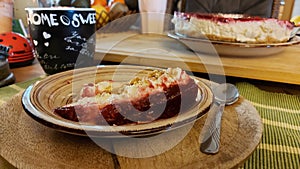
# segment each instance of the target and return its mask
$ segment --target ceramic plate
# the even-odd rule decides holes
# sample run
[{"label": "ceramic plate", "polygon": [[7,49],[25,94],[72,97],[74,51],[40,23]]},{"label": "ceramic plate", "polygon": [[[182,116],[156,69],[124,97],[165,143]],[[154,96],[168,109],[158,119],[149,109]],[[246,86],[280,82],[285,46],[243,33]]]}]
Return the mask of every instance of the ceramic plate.
[{"label": "ceramic plate", "polygon": [[209,107],[212,102],[212,93],[209,87],[199,78],[192,76],[197,83],[199,88],[198,93],[197,103],[187,111],[178,115],[179,116],[166,119],[157,120],[144,124],[125,125],[119,126],[81,124],[77,122],[70,121],[62,118],[53,113],[54,108],[70,103],[72,100],[72,96],[80,91],[83,84],[90,83],[96,83],[105,80],[112,80],[116,83],[122,83],[126,82],[134,77],[138,74],[147,74],[148,72],[158,68],[138,66],[104,66],[84,68],[64,72],[52,75],[28,87],[25,91],[22,97],[22,105],[27,114],[40,123],[56,130],[77,135],[87,135],[95,137],[99,137],[114,138],[132,136],[138,137],[143,136],[147,136],[160,133],[165,131],[169,131],[183,126],[203,116],[209,108]]},{"label": "ceramic plate", "polygon": [[[212,41],[207,39],[195,38],[187,37],[183,35],[176,34],[173,30],[167,33],[169,37],[176,39],[184,43],[187,47],[196,52],[200,52],[212,54],[217,54],[227,56],[252,56],[250,57],[257,56],[265,56],[275,54],[281,52],[285,47],[293,45],[300,44],[300,37],[296,36],[287,42],[282,43],[260,44],[237,43],[220,41]],[[215,50],[211,49],[214,46]]]}]

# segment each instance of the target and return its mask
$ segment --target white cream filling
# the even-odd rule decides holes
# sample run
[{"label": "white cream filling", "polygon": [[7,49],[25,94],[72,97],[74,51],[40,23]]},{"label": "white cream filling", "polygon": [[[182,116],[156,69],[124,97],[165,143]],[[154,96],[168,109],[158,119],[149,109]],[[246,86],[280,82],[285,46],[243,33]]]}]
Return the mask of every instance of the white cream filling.
[{"label": "white cream filling", "polygon": [[233,39],[240,42],[252,42],[250,43],[259,42],[268,42],[270,39],[278,41],[285,41],[289,39],[292,30],[288,28],[285,24],[280,24],[276,19],[272,19],[256,21],[244,22],[246,21],[239,21],[227,23],[221,22],[215,22],[210,20],[204,19],[199,19],[195,17],[191,17],[190,22],[184,19],[179,17],[175,17],[171,20],[175,25],[175,32],[186,35],[192,37],[200,38],[204,35],[211,35],[222,38],[226,38]]},{"label": "white cream filling", "polygon": [[[96,103],[100,105],[106,105],[112,103],[117,100],[128,100],[136,98],[154,92],[163,91],[164,86],[169,87],[172,83],[177,82],[181,82],[185,83],[185,81],[189,78],[187,74],[182,69],[178,68],[169,68],[165,71],[161,71],[158,77],[146,76],[139,79],[133,84],[128,83],[122,86],[115,92],[113,92],[112,81],[103,81],[98,83],[93,86],[86,85],[81,89],[80,94],[81,97],[73,104],[79,105],[83,105]],[[99,93],[96,95],[91,93],[96,92],[96,89]]]}]

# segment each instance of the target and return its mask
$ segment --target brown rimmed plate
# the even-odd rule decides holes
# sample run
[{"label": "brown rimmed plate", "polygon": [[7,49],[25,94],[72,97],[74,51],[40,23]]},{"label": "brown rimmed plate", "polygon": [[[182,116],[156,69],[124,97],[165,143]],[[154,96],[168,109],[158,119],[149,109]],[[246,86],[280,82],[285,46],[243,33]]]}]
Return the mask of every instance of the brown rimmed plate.
[{"label": "brown rimmed plate", "polygon": [[213,100],[213,94],[209,87],[197,77],[192,76],[197,83],[199,88],[198,93],[197,103],[187,111],[179,114],[178,116],[166,119],[156,120],[149,123],[117,126],[101,125],[93,125],[67,120],[53,113],[54,108],[65,105],[72,102],[74,94],[78,93],[84,83],[95,83],[106,80],[112,80],[118,84],[124,83],[139,74],[146,74],[154,69],[159,69],[159,68],[139,66],[121,65],[116,66],[103,66],[83,68],[64,72],[52,75],[28,87],[24,92],[22,98],[22,105],[26,113],[31,117],[42,124],[59,131],[72,134],[86,136],[110,138],[119,138],[131,136],[136,137],[142,137],[162,133],[160,132],[170,131],[181,127],[193,122],[203,116],[207,111]]},{"label": "brown rimmed plate", "polygon": [[205,39],[188,37],[184,35],[178,34],[174,31],[169,31],[168,36],[174,39],[176,39],[182,42],[190,49],[196,52],[199,52],[213,54],[218,54],[223,56],[244,57],[249,57],[268,56],[270,55],[279,53],[283,51],[285,47],[300,44],[300,37],[296,36],[291,39],[287,42],[278,43],[260,44],[243,43],[233,42],[217,41]]}]

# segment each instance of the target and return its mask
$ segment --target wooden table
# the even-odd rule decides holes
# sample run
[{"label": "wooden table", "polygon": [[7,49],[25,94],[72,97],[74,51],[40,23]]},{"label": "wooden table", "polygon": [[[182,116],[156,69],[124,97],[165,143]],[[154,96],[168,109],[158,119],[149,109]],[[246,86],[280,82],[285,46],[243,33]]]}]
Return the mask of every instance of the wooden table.
[{"label": "wooden table", "polygon": [[[164,67],[185,66],[194,72],[209,73],[236,77],[287,83],[300,85],[300,58],[300,45],[286,47],[282,52],[268,56],[246,57],[213,56],[206,54],[201,54],[195,55],[195,53],[188,49],[182,44],[176,40],[163,35],[140,34],[132,32],[132,33],[101,34],[97,34],[96,57],[97,60],[101,60],[122,63],[146,65]],[[200,55],[201,61],[199,58]]]},{"label": "wooden table", "polygon": [[[212,62],[217,60],[208,55],[200,55],[207,61],[204,65],[194,54],[184,46],[175,40],[165,36],[158,36],[137,34],[119,33],[117,34],[103,35],[97,34],[97,41],[95,59],[100,63],[100,58],[106,63],[117,63],[136,64],[167,67],[174,66],[181,66],[184,61],[192,71],[203,73],[207,72],[206,67],[210,67],[210,73],[225,74],[230,82],[241,81],[250,81],[262,89],[269,91],[296,94],[300,94],[300,59],[296,59],[300,56],[300,46],[298,45],[288,47],[282,52],[271,56],[257,57],[242,57],[238,58],[234,57],[219,57],[218,63],[222,63],[222,65],[218,65]],[[16,83],[32,79],[45,74],[37,60],[35,60],[32,65],[18,68],[11,69],[16,78]],[[150,50],[159,48],[161,50]],[[176,56],[176,57],[169,56],[171,55]],[[129,38],[133,36],[135,38]]]},{"label": "wooden table", "polygon": [[[218,57],[221,59],[217,61],[223,65],[217,65],[213,63],[216,59],[208,55],[201,55],[207,62],[204,64],[189,50],[184,46],[173,39],[163,36],[144,35],[135,33],[131,34],[125,33],[120,33],[116,34],[104,35],[97,34],[97,41],[95,59],[100,63],[101,58],[105,63],[117,63],[136,64],[167,67],[174,66],[181,66],[184,61],[192,71],[203,73],[207,72],[206,67],[210,67],[211,73],[224,73],[229,82],[246,81],[253,83],[260,88],[269,91],[300,95],[300,59],[296,59],[300,56],[300,45],[288,47],[282,52],[271,56],[257,57],[242,57],[238,58],[234,57]],[[16,83],[32,79],[45,74],[37,60],[35,60],[32,65],[18,68],[11,69],[16,78]],[[150,50],[159,48],[161,50]],[[181,63],[177,61],[181,59]],[[171,54],[176,57],[170,56]],[[129,38],[133,36],[135,38]]]},{"label": "wooden table", "polygon": [[15,77],[16,81],[15,81],[16,83],[26,81],[40,76],[45,75],[45,73],[42,68],[37,59],[35,59],[32,65],[21,67],[16,68],[12,68],[11,70],[13,73]]}]

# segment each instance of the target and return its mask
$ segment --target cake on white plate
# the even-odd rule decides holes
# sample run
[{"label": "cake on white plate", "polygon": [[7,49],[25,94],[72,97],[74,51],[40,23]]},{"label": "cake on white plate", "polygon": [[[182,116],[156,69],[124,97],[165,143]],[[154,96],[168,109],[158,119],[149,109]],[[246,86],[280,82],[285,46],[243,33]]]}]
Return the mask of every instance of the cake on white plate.
[{"label": "cake on white plate", "polygon": [[175,12],[173,17],[172,22],[175,26],[175,33],[189,37],[200,38],[206,37],[211,40],[232,42],[253,43],[274,43],[287,42],[289,39],[294,26],[292,22],[270,18],[265,18],[249,16],[245,16],[240,14],[220,14],[222,13],[214,14],[192,13],[187,13]]}]

